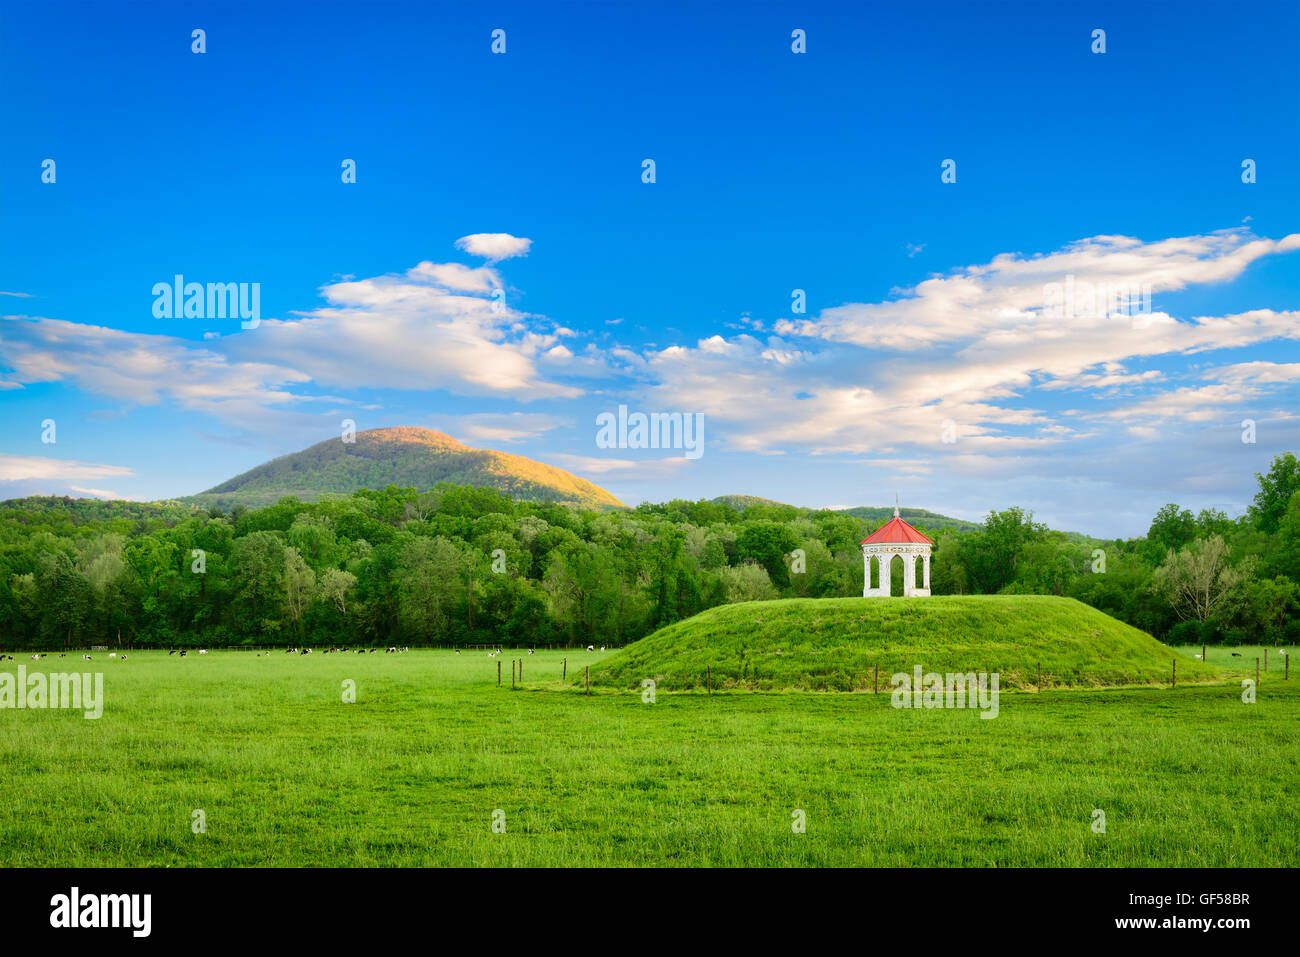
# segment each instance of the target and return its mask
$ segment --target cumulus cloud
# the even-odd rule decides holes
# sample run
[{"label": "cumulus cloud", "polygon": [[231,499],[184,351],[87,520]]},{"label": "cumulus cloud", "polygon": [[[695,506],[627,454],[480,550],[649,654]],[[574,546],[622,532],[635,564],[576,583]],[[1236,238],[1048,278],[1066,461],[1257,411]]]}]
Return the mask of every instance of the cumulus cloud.
[{"label": "cumulus cloud", "polygon": [[[1149,287],[1152,294],[1184,289],[1190,285],[1226,282],[1237,277],[1249,264],[1265,256],[1300,249],[1300,233],[1278,240],[1256,239],[1241,227],[1200,236],[1174,238],[1150,243],[1123,236],[1099,236],[1074,242],[1057,252],[1026,257],[1011,253],[996,256],[991,263],[957,269],[952,275],[928,279],[890,301],[870,304],[854,303],[827,309],[814,319],[778,322],[776,333],[805,336],[887,350],[912,351],[943,343],[970,343],[993,348],[1018,347],[1032,341],[1036,335],[1055,332],[1055,338],[1075,338],[1074,322],[1083,318],[1090,329],[1102,328],[1114,335],[1124,332],[1124,322],[1105,316],[1071,316],[1067,322],[1052,313],[1049,286],[1099,290]],[[1133,322],[1127,331],[1158,341],[1173,319],[1158,314],[1145,323]]]},{"label": "cumulus cloud", "polygon": [[[599,351],[575,352],[560,342],[575,336],[572,330],[509,308],[498,295],[505,285],[496,269],[425,261],[399,274],[335,281],[321,288],[324,305],[283,319],[264,318],[255,330],[238,329],[201,341],[36,316],[0,316],[0,390],[18,390],[37,383],[60,382],[137,407],[171,402],[181,409],[209,414],[227,424],[258,433],[318,433],[320,427],[317,406],[344,401],[323,390],[391,389],[525,400],[573,398],[584,392],[571,379],[609,374]],[[508,252],[508,244],[477,244],[474,248]],[[515,242],[516,256],[528,240]]]},{"label": "cumulus cloud", "polygon": [[887,456],[918,448],[952,453],[957,435],[962,453],[1019,456],[1094,434],[1077,420],[1092,413],[1033,399],[1072,390],[1093,397],[1134,395],[1135,401],[1106,412],[1104,418],[1156,419],[1162,414],[1198,421],[1293,382],[1288,368],[1236,368],[1234,380],[1188,388],[1169,382],[1170,372],[1149,364],[1183,363],[1196,354],[1300,339],[1300,312],[1262,308],[1226,315],[1179,318],[1154,308],[1145,315],[1121,315],[1109,310],[1052,310],[1051,283],[1066,288],[1178,290],[1190,285],[1229,282],[1260,257],[1300,250],[1300,234],[1273,242],[1238,229],[1148,243],[1129,237],[1104,236],[1078,241],[1055,253],[1025,257],[1010,253],[924,282],[886,302],[837,306],[807,320],[777,322],[774,336],[714,336],[647,354],[646,396],[675,409],[706,412],[729,447],[753,451],[873,452]]},{"label": "cumulus cloud", "polygon": [[480,233],[468,235],[456,240],[456,247],[472,255],[484,258],[493,263],[506,259],[528,255],[532,239],[516,237],[507,233]]}]

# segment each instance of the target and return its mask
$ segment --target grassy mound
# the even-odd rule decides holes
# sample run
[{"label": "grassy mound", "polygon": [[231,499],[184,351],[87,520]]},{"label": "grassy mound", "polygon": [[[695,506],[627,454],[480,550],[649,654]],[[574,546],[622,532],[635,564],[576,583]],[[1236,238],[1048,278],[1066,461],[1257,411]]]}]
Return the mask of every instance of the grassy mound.
[{"label": "grassy mound", "polygon": [[1001,688],[1038,688],[1038,667],[1042,668],[1042,687],[1091,687],[1169,683],[1175,656],[1179,684],[1224,678],[1222,670],[1177,653],[1147,634],[1073,599],[1048,596],[953,596],[905,599],[792,599],[720,606],[661,629],[595,665],[591,671],[592,683],[633,688],[649,677],[664,690],[703,688],[707,666],[711,671],[713,687],[767,690],[871,690],[877,664],[881,690],[889,688],[890,675],[921,665],[926,672],[998,672]]}]

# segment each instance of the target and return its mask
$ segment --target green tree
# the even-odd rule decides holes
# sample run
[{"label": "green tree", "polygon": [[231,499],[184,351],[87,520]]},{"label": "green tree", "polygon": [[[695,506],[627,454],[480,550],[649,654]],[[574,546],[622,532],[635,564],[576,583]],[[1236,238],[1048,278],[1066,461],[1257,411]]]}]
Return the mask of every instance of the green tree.
[{"label": "green tree", "polygon": [[233,583],[233,601],[236,612],[236,620],[245,633],[273,636],[280,631],[284,622],[285,604],[287,593],[285,581],[286,562],[284,546],[278,536],[268,531],[256,531],[237,539],[232,547]]},{"label": "green tree", "polygon": [[1196,520],[1191,511],[1171,503],[1164,506],[1157,512],[1147,533],[1147,539],[1156,543],[1164,550],[1172,549],[1177,550],[1188,544],[1195,536],[1197,531]]},{"label": "green tree", "polygon": [[[765,569],[771,582],[779,588],[789,587],[789,574],[785,556],[798,546],[798,540],[793,531],[786,525],[775,521],[764,520],[746,524],[737,538],[737,557],[740,562],[755,562]],[[748,511],[756,510],[759,506],[752,506]]]},{"label": "green tree", "polygon": [[1276,532],[1292,498],[1300,488],[1300,462],[1292,452],[1286,452],[1274,458],[1267,474],[1255,473],[1260,487],[1249,513],[1252,521],[1263,531],[1269,534]]}]

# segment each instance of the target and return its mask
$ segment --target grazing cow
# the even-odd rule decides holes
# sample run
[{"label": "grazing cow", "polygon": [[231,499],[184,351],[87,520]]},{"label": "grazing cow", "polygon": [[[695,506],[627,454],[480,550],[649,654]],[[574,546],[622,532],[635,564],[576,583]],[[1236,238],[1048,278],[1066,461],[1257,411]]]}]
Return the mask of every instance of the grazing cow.
[{"label": "grazing cow", "polygon": [[200,649],[197,653],[201,655],[205,655],[209,652],[205,649]]},{"label": "grazing cow", "polygon": [[1197,659],[1201,659],[1204,657],[1200,654],[1198,653],[1193,656]]},{"label": "grazing cow", "polygon": [[535,654],[534,649],[531,649],[531,647],[528,653],[531,656]]},{"label": "grazing cow", "polygon": [[587,649],[589,652],[594,650],[594,646],[588,644]]},{"label": "grazing cow", "polygon": [[34,654],[31,656],[33,660],[38,660],[40,656],[38,654]]},{"label": "grazing cow", "polygon": [[92,660],[92,657],[89,655],[83,655],[83,660]]},{"label": "grazing cow", "polygon": [[1233,657],[1241,657],[1241,654],[1236,652],[1232,652],[1229,654]]},{"label": "grazing cow", "polygon": [[123,654],[119,660],[123,661],[127,660],[127,655]]},{"label": "grazing cow", "polygon": [[175,649],[173,649],[168,652],[169,656],[175,655],[177,653]]}]

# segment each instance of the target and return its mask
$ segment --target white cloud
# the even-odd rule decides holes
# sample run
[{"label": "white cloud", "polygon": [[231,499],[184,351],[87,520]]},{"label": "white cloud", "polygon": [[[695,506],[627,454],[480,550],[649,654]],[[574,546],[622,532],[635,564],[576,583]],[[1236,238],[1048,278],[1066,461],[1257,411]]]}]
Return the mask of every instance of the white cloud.
[{"label": "white cloud", "polygon": [[1021,456],[1096,434],[1073,429],[1071,412],[1035,407],[1034,394],[1085,390],[1088,398],[1137,393],[1133,404],[1104,413],[1115,421],[1181,413],[1184,419],[1206,422],[1242,397],[1259,396],[1294,381],[1285,367],[1240,371],[1234,381],[1180,391],[1166,370],[1142,367],[1153,360],[1185,362],[1191,354],[1300,339],[1300,312],[1255,309],[1228,315],[1178,319],[1161,311],[1138,317],[1054,317],[1047,308],[1043,285],[1072,277],[1101,287],[1149,283],[1157,291],[1232,280],[1256,258],[1300,249],[1300,234],[1277,241],[1256,239],[1242,229],[1148,243],[1126,237],[1104,236],[1073,243],[1057,253],[1026,258],[1008,254],[925,282],[890,302],[836,306],[807,321],[777,323],[778,336],[704,337],[692,348],[676,346],[647,354],[646,400],[681,410],[705,412],[727,446],[750,451],[883,452],[920,448],[944,452],[944,422],[953,423],[964,452]]},{"label": "white cloud", "polygon": [[548,456],[548,461],[558,465],[580,476],[599,476],[602,481],[623,479],[652,481],[676,478],[681,469],[691,461],[683,457],[648,458],[640,460],[583,456],[566,453],[556,453]]},{"label": "white cloud", "polygon": [[531,239],[516,237],[506,233],[481,233],[464,236],[455,241],[456,247],[473,255],[495,262],[514,257],[526,256],[532,243]]},{"label": "white cloud", "polygon": [[3,316],[0,323],[0,390],[13,390],[37,383],[60,382],[131,405],[150,406],[166,401],[252,432],[315,434],[320,426],[309,406],[342,401],[318,390],[392,389],[533,400],[577,397],[583,389],[553,376],[601,376],[610,374],[599,351],[589,350],[579,357],[558,340],[575,337],[573,331],[494,302],[490,294],[504,285],[494,268],[422,262],[401,275],[339,280],[322,288],[325,305],[288,319],[264,318],[256,330],[233,329],[203,342],[172,336],[137,333],[43,317]]},{"label": "white cloud", "polygon": [[73,491],[82,495],[93,498],[109,500],[128,500],[126,497],[111,491],[72,485],[68,487]]},{"label": "white cloud", "polygon": [[440,417],[432,421],[431,427],[451,434],[462,440],[504,443],[513,443],[537,438],[554,429],[573,426],[573,420],[541,413],[512,412],[508,413],[487,413]]},{"label": "white cloud", "polygon": [[35,456],[20,456],[0,453],[0,480],[5,482],[38,479],[46,479],[63,481],[132,476],[134,471],[127,467]]}]

